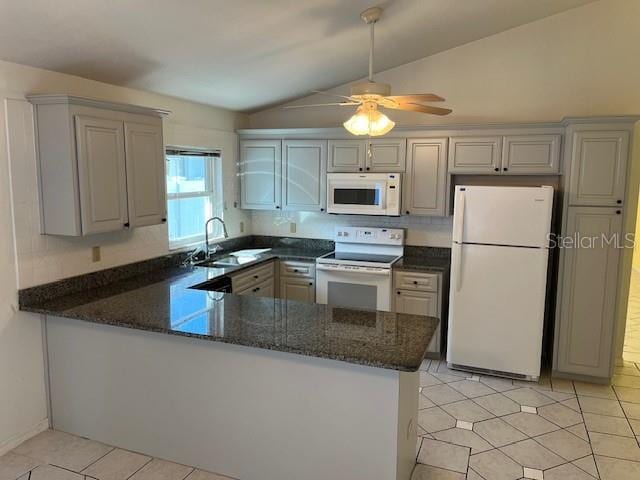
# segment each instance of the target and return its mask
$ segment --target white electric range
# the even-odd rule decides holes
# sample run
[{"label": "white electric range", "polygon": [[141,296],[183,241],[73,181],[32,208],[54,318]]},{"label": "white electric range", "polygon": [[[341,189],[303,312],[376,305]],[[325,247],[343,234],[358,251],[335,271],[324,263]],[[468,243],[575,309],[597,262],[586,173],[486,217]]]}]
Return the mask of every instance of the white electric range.
[{"label": "white electric range", "polygon": [[392,265],[402,258],[404,250],[404,229],[357,227],[334,227],[335,251],[316,259],[316,302],[320,303],[353,308],[388,311],[391,309],[392,282]]}]

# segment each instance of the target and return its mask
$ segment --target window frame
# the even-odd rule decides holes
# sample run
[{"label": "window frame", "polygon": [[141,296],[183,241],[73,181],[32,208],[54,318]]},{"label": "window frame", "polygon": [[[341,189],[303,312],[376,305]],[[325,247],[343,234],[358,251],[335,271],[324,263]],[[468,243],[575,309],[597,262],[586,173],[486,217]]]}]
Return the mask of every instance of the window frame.
[{"label": "window frame", "polygon": [[[189,192],[169,193],[167,177],[165,173],[165,183],[167,207],[167,212],[169,212],[169,201],[174,200],[205,197],[207,202],[205,218],[217,215],[223,218],[224,211],[223,204],[223,191],[217,192],[215,188],[222,188],[220,179],[215,178],[223,174],[221,164],[222,152],[220,149],[213,149],[187,148],[172,146],[165,146],[165,162],[169,163],[169,156],[197,156],[206,158],[205,167],[205,190],[194,192]],[[205,239],[205,232],[176,240],[171,239],[168,226],[167,231],[169,246],[169,250],[178,250],[204,243]],[[216,208],[217,199],[221,201],[220,210],[216,213]],[[210,237],[210,240],[220,239],[224,235],[219,235],[214,237]],[[216,198],[219,192],[220,198]]]}]

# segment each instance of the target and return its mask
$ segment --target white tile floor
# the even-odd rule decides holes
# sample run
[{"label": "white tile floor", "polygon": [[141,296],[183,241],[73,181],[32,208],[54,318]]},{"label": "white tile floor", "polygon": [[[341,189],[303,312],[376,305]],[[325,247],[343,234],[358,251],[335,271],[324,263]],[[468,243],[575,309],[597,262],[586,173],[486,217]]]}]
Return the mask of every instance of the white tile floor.
[{"label": "white tile floor", "polygon": [[449,370],[444,362],[426,360],[421,368],[421,383],[417,464],[412,480],[515,480],[524,478],[542,480],[640,480],[640,365],[629,361],[618,367],[611,386],[590,384],[543,377],[537,384],[479,376]]},{"label": "white tile floor", "polygon": [[[543,378],[536,384],[468,374],[449,370],[442,361],[424,361],[420,373],[420,402],[416,465],[412,480],[515,480],[523,478],[543,480],[640,480],[640,364],[629,362],[617,368],[612,386]],[[141,454],[123,450],[61,432],[46,431],[24,443],[0,459],[0,480],[228,480],[228,478]]]}]

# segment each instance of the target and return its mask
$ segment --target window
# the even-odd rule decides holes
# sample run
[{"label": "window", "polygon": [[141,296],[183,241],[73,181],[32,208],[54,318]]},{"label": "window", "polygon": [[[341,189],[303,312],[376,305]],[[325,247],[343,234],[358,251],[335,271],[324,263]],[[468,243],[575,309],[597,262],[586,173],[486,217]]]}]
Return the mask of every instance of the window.
[{"label": "window", "polygon": [[[221,156],[219,151],[203,151],[168,148],[166,152],[167,166],[166,173],[167,181],[169,245],[171,249],[205,241],[204,226],[207,219],[213,216],[218,216],[222,218],[223,212],[222,183],[221,178]],[[222,227],[216,222],[210,226],[210,238],[222,237]]]}]

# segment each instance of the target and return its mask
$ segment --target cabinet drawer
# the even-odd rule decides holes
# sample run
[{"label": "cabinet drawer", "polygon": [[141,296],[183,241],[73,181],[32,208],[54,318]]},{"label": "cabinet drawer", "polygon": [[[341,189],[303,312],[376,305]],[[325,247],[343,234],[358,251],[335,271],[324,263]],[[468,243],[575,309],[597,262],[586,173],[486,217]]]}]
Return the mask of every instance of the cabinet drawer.
[{"label": "cabinet drawer", "polygon": [[308,262],[292,261],[280,261],[280,276],[298,277],[302,277],[315,278],[315,263]]},{"label": "cabinet drawer", "polygon": [[433,292],[438,292],[438,274],[428,274],[404,271],[399,271],[395,272],[394,281],[394,288],[397,289],[413,290]]},{"label": "cabinet drawer", "polygon": [[232,288],[234,293],[243,291],[249,288],[254,287],[258,284],[270,278],[273,279],[275,272],[275,262],[272,261],[265,265],[260,265],[238,273],[231,276],[232,282]]},{"label": "cabinet drawer", "polygon": [[273,276],[257,284],[253,284],[248,287],[234,293],[238,295],[250,295],[260,297],[275,297],[274,280]]}]

